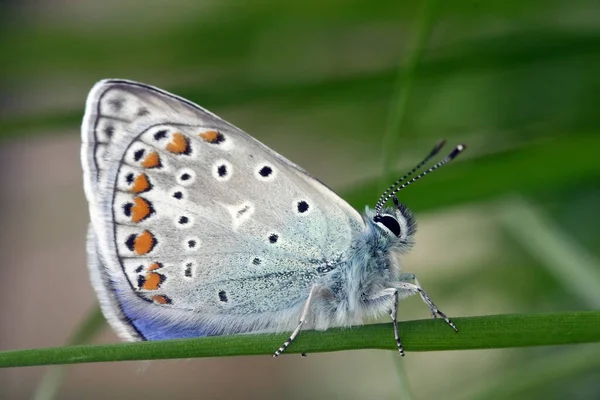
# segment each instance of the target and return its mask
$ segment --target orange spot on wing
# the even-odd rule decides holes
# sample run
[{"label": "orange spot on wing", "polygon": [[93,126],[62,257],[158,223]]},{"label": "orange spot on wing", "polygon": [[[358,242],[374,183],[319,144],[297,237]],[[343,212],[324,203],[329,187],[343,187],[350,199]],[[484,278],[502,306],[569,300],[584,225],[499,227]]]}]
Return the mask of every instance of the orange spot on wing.
[{"label": "orange spot on wing", "polygon": [[156,168],[161,166],[161,163],[160,158],[157,152],[150,152],[141,163],[142,167],[147,168]]},{"label": "orange spot on wing", "polygon": [[164,295],[154,295],[156,296],[152,296],[152,300],[159,304],[169,304],[171,303],[171,299]]},{"label": "orange spot on wing", "polygon": [[132,186],[131,191],[135,193],[142,193],[151,189],[151,185],[148,178],[146,174],[141,174],[136,177]]},{"label": "orange spot on wing", "polygon": [[153,249],[156,244],[156,240],[152,234],[146,230],[139,235],[135,238],[134,245],[134,251],[139,255],[144,255],[148,253]]},{"label": "orange spot on wing", "polygon": [[177,132],[172,134],[172,138],[170,142],[166,145],[166,150],[172,153],[179,154],[189,154],[190,150],[190,145],[187,137],[181,133]]},{"label": "orange spot on wing", "polygon": [[207,132],[200,133],[199,136],[206,141],[210,143],[213,143],[217,141],[219,136],[219,133],[216,131],[205,131]]},{"label": "orange spot on wing", "polygon": [[149,271],[153,271],[162,267],[163,266],[159,263],[154,263],[150,265],[147,269]]},{"label": "orange spot on wing", "polygon": [[[132,222],[136,223],[140,222],[149,216],[153,211],[152,207],[148,201],[141,197],[136,197],[132,200],[134,201],[134,205],[131,209],[131,218]],[[139,237],[139,235],[137,240],[136,238],[136,244]]]},{"label": "orange spot on wing", "polygon": [[142,289],[147,290],[156,290],[159,288],[165,277],[162,275],[154,272],[150,272],[145,276],[145,280]]}]

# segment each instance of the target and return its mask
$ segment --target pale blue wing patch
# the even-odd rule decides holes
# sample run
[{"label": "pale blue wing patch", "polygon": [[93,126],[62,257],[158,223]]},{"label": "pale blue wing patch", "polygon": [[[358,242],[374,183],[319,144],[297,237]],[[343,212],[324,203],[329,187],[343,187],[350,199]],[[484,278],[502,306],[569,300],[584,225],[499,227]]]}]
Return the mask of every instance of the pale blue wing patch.
[{"label": "pale blue wing patch", "polygon": [[[156,146],[162,160],[167,158],[172,168],[171,172],[140,169],[133,173],[134,177],[145,176],[144,181],[152,182],[152,189],[139,195],[116,191],[113,203],[113,219],[118,222],[116,228],[116,243],[119,256],[123,258],[151,256],[160,260],[177,258],[187,246],[187,237],[191,231],[201,234],[196,257],[205,257],[206,269],[212,269],[213,275],[233,279],[240,266],[240,259],[234,254],[243,254],[244,256],[275,255],[284,262],[267,271],[268,259],[244,279],[263,271],[270,274],[288,269],[284,261],[302,260],[301,266],[310,271],[317,268],[313,260],[326,259],[331,256],[321,244],[340,233],[330,231],[328,225],[311,223],[310,216],[326,221],[321,193],[305,194],[302,180],[292,184],[286,180],[297,179],[293,174],[290,179],[281,169],[278,160],[265,161],[264,156],[253,166],[253,156],[245,153],[244,146],[238,151],[232,149],[229,153],[230,162],[209,149],[175,157],[163,148]],[[174,185],[186,178],[188,199],[179,199],[168,195]],[[124,182],[137,166],[124,163],[127,167],[117,174],[117,182]],[[176,126],[172,127],[188,137],[190,146],[196,140],[190,132],[193,128]],[[137,151],[134,141],[124,160],[131,158],[128,153]],[[215,266],[222,262],[231,267],[224,270]],[[306,288],[299,284],[296,291],[303,294]],[[199,287],[194,293],[205,288],[204,283],[198,282]],[[302,207],[308,207],[312,212],[307,216],[302,215],[308,211]],[[203,157],[193,158],[194,153],[201,153]],[[177,303],[174,297],[170,305],[175,307]],[[299,272],[297,265],[292,271]],[[289,221],[287,225],[278,221]],[[257,203],[251,199],[261,199]],[[293,291],[287,294],[293,297]]]}]

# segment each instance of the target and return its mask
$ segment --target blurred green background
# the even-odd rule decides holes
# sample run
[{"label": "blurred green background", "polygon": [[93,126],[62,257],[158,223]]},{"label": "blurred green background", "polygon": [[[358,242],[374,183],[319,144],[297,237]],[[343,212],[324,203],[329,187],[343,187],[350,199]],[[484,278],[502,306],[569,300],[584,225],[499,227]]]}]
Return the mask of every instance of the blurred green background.
[{"label": "blurred green background", "polygon": [[[320,178],[357,208],[374,204],[387,175],[395,176],[414,165],[439,138],[470,145],[466,153],[449,166],[402,192],[401,200],[414,210],[420,227],[415,250],[404,260],[405,269],[415,273],[436,303],[450,316],[600,309],[600,165],[600,3],[591,0],[397,1],[174,1],[36,1],[0,2],[0,252],[0,350],[62,345],[96,303],[85,266],[84,238],[88,216],[81,183],[79,127],[87,93],[97,79],[127,78],[158,86],[187,98],[227,119]],[[284,357],[276,361],[263,357],[120,363],[70,366],[59,399],[152,398],[223,398],[531,399],[600,398],[600,348],[597,344],[525,349],[410,353],[400,361],[394,352],[364,351]],[[41,368],[0,370],[0,399],[31,398],[45,369]],[[428,318],[428,311],[418,298],[401,303],[400,319]],[[422,39],[421,59],[412,75],[406,68],[414,56],[419,31]],[[117,338],[107,327],[94,342],[115,342]],[[385,174],[386,162],[394,172]]]}]

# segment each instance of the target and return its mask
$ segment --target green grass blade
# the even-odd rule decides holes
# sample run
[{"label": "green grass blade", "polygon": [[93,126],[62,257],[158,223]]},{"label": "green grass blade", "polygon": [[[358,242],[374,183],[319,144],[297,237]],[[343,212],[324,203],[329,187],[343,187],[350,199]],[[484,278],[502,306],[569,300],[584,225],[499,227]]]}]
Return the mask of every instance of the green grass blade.
[{"label": "green grass blade", "polygon": [[[47,369],[36,389],[32,397],[33,400],[49,400],[57,398],[65,376],[65,366],[53,366]],[[68,341],[68,345],[77,345],[87,343],[106,325],[100,307],[97,306],[89,312]]]},{"label": "green grass blade", "polygon": [[[442,320],[419,320],[400,323],[401,334],[406,351],[432,351],[501,348],[600,342],[600,311],[577,311],[547,314],[513,315],[500,315],[458,318],[453,319],[460,330],[455,334]],[[134,360],[144,360],[251,355],[270,355],[289,336],[285,334],[242,335],[210,337],[203,338],[102,345],[85,345],[51,348],[16,350],[0,352],[0,367],[10,367]],[[390,324],[377,324],[350,328],[336,328],[321,332],[313,331],[303,331],[288,353],[309,353],[364,349],[376,349],[395,350],[396,346]]]},{"label": "green grass blade", "polygon": [[410,382],[406,372],[405,364],[401,358],[396,354],[393,353],[390,355],[394,357],[394,363],[396,370],[396,374],[398,378],[398,383],[397,398],[404,400],[410,400],[414,397],[412,393]]},{"label": "green grass blade", "polygon": [[[383,170],[381,186],[383,190],[391,182],[395,180],[392,176],[392,166],[396,156],[397,141],[406,112],[411,90],[418,65],[431,31],[433,10],[437,4],[435,0],[423,0],[417,24],[417,30],[413,37],[405,67],[399,70],[391,103],[388,121],[382,141],[382,152]],[[409,381],[403,365],[399,360],[395,360],[396,369],[399,382],[399,397],[408,400],[412,398]]]},{"label": "green grass blade", "polygon": [[541,388],[551,383],[563,381],[574,378],[589,371],[597,370],[600,366],[600,348],[592,348],[588,345],[572,351],[554,353],[545,357],[537,357],[515,368],[507,369],[501,373],[495,373],[493,378],[481,382],[482,388],[467,389],[453,398],[456,400],[462,399],[483,400],[525,398],[524,394],[529,390]]},{"label": "green grass blade", "polygon": [[425,0],[421,7],[417,25],[417,29],[410,46],[405,66],[400,70],[396,81],[390,108],[388,121],[382,143],[383,164],[384,170],[382,186],[385,188],[389,184],[389,180],[394,181],[391,177],[392,167],[395,160],[397,160],[398,138],[404,122],[414,80],[415,80],[416,72],[430,34],[433,23],[433,16],[436,4],[436,0]]},{"label": "green grass blade", "polygon": [[600,262],[590,253],[567,235],[539,210],[525,199],[520,197],[514,197],[503,202],[499,214],[499,219],[510,234],[534,257],[539,260],[556,279],[562,283],[567,291],[580,298],[593,308],[600,308]]},{"label": "green grass blade", "polygon": [[[570,187],[575,182],[583,183],[597,180],[600,169],[596,154],[587,150],[591,148],[600,148],[600,134],[572,137],[562,137],[497,153],[469,159],[467,153],[442,173],[432,175],[420,181],[418,186],[403,192],[401,202],[406,204],[414,211],[419,211],[486,200],[511,193],[521,193],[534,194],[550,189],[558,190],[562,187]],[[362,209],[365,204],[374,205],[378,191],[376,182],[368,182],[344,193],[344,199],[356,208]],[[565,154],[578,154],[567,163],[549,163],[548,160],[558,160],[563,158]],[[470,149],[468,154],[474,154],[475,149]]]}]

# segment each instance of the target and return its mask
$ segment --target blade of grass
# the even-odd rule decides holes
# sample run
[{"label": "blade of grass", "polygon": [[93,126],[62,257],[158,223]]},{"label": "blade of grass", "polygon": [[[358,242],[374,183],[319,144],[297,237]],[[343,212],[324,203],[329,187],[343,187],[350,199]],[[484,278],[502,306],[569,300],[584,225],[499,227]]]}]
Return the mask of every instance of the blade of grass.
[{"label": "blade of grass", "polygon": [[[473,40],[436,47],[436,57],[420,63],[418,80],[432,81],[459,74],[478,74],[535,68],[540,62],[551,63],[564,63],[567,59],[571,63],[583,62],[580,57],[597,54],[595,50],[600,44],[598,35],[558,32],[541,30]],[[291,81],[269,85],[263,82],[258,84],[234,77],[228,77],[229,84],[225,87],[220,82],[199,84],[194,87],[184,86],[164,87],[172,92],[196,102],[221,115],[223,108],[266,102],[277,104],[287,104],[292,110],[319,102],[318,106],[345,101],[359,101],[363,104],[389,94],[389,87],[399,82],[398,67],[387,67],[371,72],[363,72],[347,76],[334,75],[325,80],[296,79]],[[80,125],[83,109],[71,110],[44,111],[20,116],[0,116],[0,140],[24,135],[34,136],[62,129],[72,129]],[[582,114],[573,115],[575,119],[583,123],[586,118],[591,118],[589,126],[597,126],[595,114],[591,113],[584,107],[578,107]],[[519,121],[515,129],[522,127],[523,121]],[[81,91],[82,102],[86,93]],[[587,62],[593,66],[594,59]],[[505,130],[512,127],[504,125]]]},{"label": "blade of grass", "polygon": [[[49,400],[57,398],[60,389],[64,380],[65,374],[65,367],[60,365],[48,368],[42,378],[32,397],[33,400]],[[97,306],[89,312],[68,341],[68,345],[77,345],[89,342],[105,325],[105,320],[100,308]]]},{"label": "blade of grass", "polygon": [[537,208],[522,197],[513,197],[502,202],[500,207],[499,220],[510,234],[534,257],[559,281],[564,285],[567,291],[580,298],[593,308],[600,308],[600,261],[569,237]]},{"label": "blade of grass", "polygon": [[518,398],[522,398],[525,391],[545,386],[550,382],[555,382],[579,376],[587,371],[591,371],[600,367],[600,348],[592,348],[585,346],[568,352],[553,353],[546,357],[537,357],[515,368],[504,369],[502,374],[494,374],[492,379],[479,380],[483,387],[479,387],[466,391],[461,391],[459,396],[455,396],[456,400],[461,399],[484,400]]},{"label": "blade of grass", "polygon": [[[547,314],[501,315],[459,318],[453,319],[460,330],[456,335],[442,320],[428,320],[408,321],[400,324],[400,331],[406,351],[432,351],[501,348],[600,342],[600,311],[575,311]],[[144,360],[251,355],[270,355],[289,334],[239,335],[104,345],[85,345],[51,348],[16,350],[0,352],[0,367],[9,367],[135,360]],[[288,353],[310,353],[362,349],[381,349],[397,351],[390,324],[378,324],[349,328],[336,328],[321,332],[313,331],[303,331]]]},{"label": "blade of grass", "polygon": [[[461,159],[456,160],[453,165],[441,174],[434,174],[420,182],[417,188],[403,192],[402,201],[414,211],[419,211],[486,200],[502,195],[515,192],[533,194],[551,188],[559,190],[561,186],[569,186],[577,182],[596,181],[600,170],[595,153],[588,150],[592,148],[600,148],[600,134],[570,137],[561,137],[546,141],[476,158],[470,158],[467,154]],[[378,191],[376,182],[370,182],[362,185],[357,185],[351,190],[344,193],[344,199],[356,208],[361,209],[367,204],[372,204]],[[548,160],[562,159],[565,154],[578,154],[567,163],[548,163]]]},{"label": "blade of grass", "polygon": [[396,80],[389,112],[389,118],[386,126],[386,130],[382,140],[382,153],[384,173],[382,179],[381,185],[384,189],[388,186],[390,182],[395,180],[392,176],[392,169],[394,160],[397,159],[398,137],[404,123],[413,84],[416,75],[417,67],[422,57],[423,52],[431,31],[434,11],[436,4],[436,0],[425,0],[422,4],[417,25],[417,30],[411,42],[405,66],[400,69]]},{"label": "blade of grass", "polygon": [[[410,94],[417,68],[430,33],[433,20],[432,16],[437,0],[423,0],[417,21],[417,30],[413,37],[410,48],[405,68],[400,70],[397,77],[390,107],[389,115],[385,133],[382,139],[382,159],[384,171],[381,184],[382,190],[392,181],[392,168],[397,141],[405,117]],[[400,398],[407,400],[412,398],[409,382],[403,366],[399,360],[395,360],[396,369],[399,382]]]},{"label": "blade of grass", "polygon": [[404,400],[411,400],[413,397],[411,388],[410,383],[408,377],[406,373],[405,365],[398,355],[394,353],[390,354],[393,358],[397,376],[398,378],[398,385],[397,398]]}]

